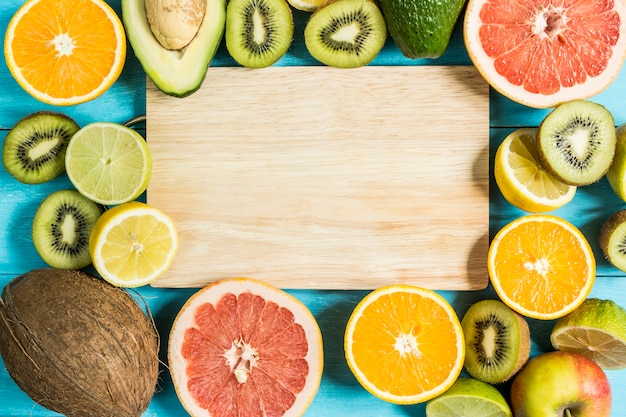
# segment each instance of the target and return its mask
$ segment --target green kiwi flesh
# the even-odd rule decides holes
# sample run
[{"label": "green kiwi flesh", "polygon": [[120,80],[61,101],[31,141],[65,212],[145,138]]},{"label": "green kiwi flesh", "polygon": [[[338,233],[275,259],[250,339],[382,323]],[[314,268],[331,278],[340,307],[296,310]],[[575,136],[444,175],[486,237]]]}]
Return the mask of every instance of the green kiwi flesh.
[{"label": "green kiwi flesh", "polygon": [[606,259],[614,266],[622,271],[626,271],[626,208],[616,212],[605,221],[601,227],[599,238],[600,245]]},{"label": "green kiwi flesh", "polygon": [[484,382],[495,384],[507,381],[521,369],[528,359],[530,354],[530,334],[528,324],[524,318],[500,301],[487,299],[476,302],[468,309],[461,322],[464,334],[466,347],[465,367],[467,372],[475,378]]},{"label": "green kiwi flesh", "polygon": [[228,52],[235,61],[243,66],[251,68],[258,68],[270,66],[279,60],[286,52],[291,44],[293,37],[293,20],[290,7],[286,0],[229,0],[226,11],[225,41]]},{"label": "green kiwi flesh", "polygon": [[89,237],[96,221],[103,212],[103,208],[75,190],[61,190],[52,193],[44,199],[34,215],[32,227],[32,237],[35,248],[40,256],[49,266],[60,269],[67,269],[74,270],[83,268],[91,264],[89,249]]},{"label": "green kiwi flesh", "polygon": [[305,45],[310,54],[317,60],[325,65],[344,68],[352,68],[367,65],[376,57],[385,44],[387,37],[387,27],[381,11],[377,4],[370,0],[336,0],[328,3],[313,13],[306,24],[304,32]]},{"label": "green kiwi flesh", "polygon": [[79,127],[75,121],[64,114],[48,111],[41,111],[29,115],[21,119],[8,133],[4,141],[2,158],[5,169],[18,181],[29,184],[37,184],[49,181],[57,177],[65,171],[65,153],[69,140]]},{"label": "green kiwi flesh", "polygon": [[626,201],[626,122],[616,129],[616,136],[617,138],[616,149],[614,157],[610,167],[606,174],[607,181],[617,196],[624,201]]},{"label": "green kiwi flesh", "polygon": [[616,146],[616,131],[612,114],[602,105],[584,100],[577,100],[561,104],[552,110],[544,119],[539,126],[537,138],[539,158],[541,163],[546,170],[565,183],[578,186],[587,185],[598,181],[608,170],[615,154]]}]

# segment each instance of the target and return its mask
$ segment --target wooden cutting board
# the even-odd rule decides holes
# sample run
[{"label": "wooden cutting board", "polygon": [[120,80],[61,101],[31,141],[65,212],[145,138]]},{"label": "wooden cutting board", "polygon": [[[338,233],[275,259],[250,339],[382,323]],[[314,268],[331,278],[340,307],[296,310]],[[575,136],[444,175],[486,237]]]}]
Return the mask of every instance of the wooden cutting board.
[{"label": "wooden cutting board", "polygon": [[148,81],[147,96],[147,138],[154,160],[153,177],[147,193],[147,202],[167,212],[175,221],[180,239],[179,252],[170,270],[152,285],[163,287],[200,287],[220,278],[245,276],[264,280],[281,288],[325,289],[372,289],[389,283],[408,283],[434,289],[473,290],[487,286],[486,254],[488,249],[489,199],[489,88],[472,66],[366,67],[346,70],[323,67],[274,67],[253,70],[241,68],[210,68],[201,90],[183,99],[165,96]]}]

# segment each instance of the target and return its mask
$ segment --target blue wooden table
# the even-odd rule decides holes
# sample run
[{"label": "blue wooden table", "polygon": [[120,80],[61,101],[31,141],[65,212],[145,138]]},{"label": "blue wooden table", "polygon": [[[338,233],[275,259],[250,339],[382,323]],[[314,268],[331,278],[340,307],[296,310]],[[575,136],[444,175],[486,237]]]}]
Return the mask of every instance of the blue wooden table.
[{"label": "blue wooden table", "polygon": [[[331,291],[289,290],[309,307],[319,322],[324,337],[325,363],[323,379],[317,395],[306,414],[311,417],[338,416],[388,417],[425,416],[424,405],[404,406],[393,405],[374,398],[361,387],[349,371],[343,356],[343,332],[351,311],[366,292],[362,291]],[[25,115],[44,109],[62,111],[74,118],[81,126],[94,121],[123,122],[145,112],[145,75],[129,47],[127,62],[121,78],[107,93],[92,102],[65,108],[55,108],[39,103],[24,92],[11,77],[3,57],[0,66],[0,144],[13,124]],[[38,204],[52,191],[72,187],[64,175],[46,184],[30,186],[18,183],[0,166],[0,288],[17,275],[45,265],[37,255],[30,238],[31,221]],[[626,205],[614,195],[604,178],[599,183],[579,189],[571,204],[553,212],[577,225],[589,239],[597,259],[597,280],[590,296],[602,298],[612,298],[626,308],[626,275],[612,267],[604,260],[597,242],[600,225],[610,214]],[[506,135],[518,127],[537,125],[547,112],[518,105],[492,91],[491,96],[490,144],[491,162],[497,146]],[[177,311],[197,289],[159,289],[144,287],[137,291],[148,303],[162,337],[161,361],[166,362],[167,335]],[[471,65],[462,41],[461,31],[457,28],[450,48],[438,61],[405,59],[390,41],[371,65]],[[4,369],[0,366],[0,416],[52,416],[57,415],[31,401],[14,383]],[[167,370],[163,366],[158,389],[145,416],[179,416],[186,415],[176,396]],[[592,99],[604,105],[613,113],[617,125],[626,122],[626,107],[623,100],[626,89],[626,68],[610,88]],[[525,213],[509,205],[498,192],[495,182],[491,181],[490,202],[490,237],[506,223]],[[294,11],[296,37],[288,53],[277,65],[319,65],[306,52],[302,35],[308,14]],[[470,305],[479,299],[496,297],[492,287],[479,291],[444,291],[440,292],[454,307],[461,317]],[[626,371],[607,371],[614,393],[613,417],[626,416]],[[529,320],[532,339],[532,356],[551,349],[549,335],[554,322]],[[4,35],[9,19],[24,0],[1,0],[0,5],[0,31]],[[222,44],[213,66],[234,66]],[[120,14],[120,0],[109,0],[110,5]],[[505,384],[499,387],[506,396],[509,387]]]}]

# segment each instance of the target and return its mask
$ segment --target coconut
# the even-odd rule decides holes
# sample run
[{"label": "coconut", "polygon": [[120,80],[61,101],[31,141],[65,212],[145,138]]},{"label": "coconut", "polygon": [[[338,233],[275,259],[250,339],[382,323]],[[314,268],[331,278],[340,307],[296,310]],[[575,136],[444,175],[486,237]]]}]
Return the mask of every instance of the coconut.
[{"label": "coconut", "polygon": [[36,269],[13,279],[3,289],[0,300],[0,353],[9,374],[21,389],[42,406],[67,416],[140,416],[147,408],[155,391],[159,368],[159,338],[153,322],[127,290],[113,286],[102,280],[83,272],[54,269]]}]

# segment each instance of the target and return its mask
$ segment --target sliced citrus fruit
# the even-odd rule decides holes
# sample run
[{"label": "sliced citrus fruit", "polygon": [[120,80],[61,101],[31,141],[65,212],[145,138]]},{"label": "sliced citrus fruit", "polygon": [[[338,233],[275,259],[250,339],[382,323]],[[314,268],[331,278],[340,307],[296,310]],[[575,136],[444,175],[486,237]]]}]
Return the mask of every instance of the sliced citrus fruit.
[{"label": "sliced citrus fruit", "polygon": [[591,359],[604,369],[621,369],[626,368],[626,310],[614,301],[594,298],[587,298],[579,307],[556,322],[551,333],[551,343],[555,349],[578,353]]},{"label": "sliced citrus fruit", "polygon": [[95,223],[89,241],[89,248],[93,265],[99,274],[111,284],[122,287],[136,287],[148,284],[164,273],[172,263],[178,248],[178,239],[175,225],[169,216],[156,208],[142,202],[130,202],[116,206],[105,211]]},{"label": "sliced citrus fruit", "polygon": [[397,284],[380,287],[364,297],[354,310],[346,327],[344,345],[346,360],[356,378],[366,390],[380,399],[396,404],[414,404],[426,401],[442,393],[452,385],[460,374],[465,359],[465,345],[460,321],[452,307],[442,296],[431,290],[408,285]]},{"label": "sliced citrus fruit", "polygon": [[512,413],[510,408],[503,395],[493,386],[485,382],[472,378],[461,377],[445,392],[427,403],[425,411],[427,417],[512,417]]},{"label": "sliced citrus fruit", "polygon": [[586,238],[578,228],[569,222],[559,217],[546,214],[529,214],[511,221],[496,234],[491,243],[488,254],[488,269],[490,280],[501,300],[511,308],[524,316],[546,320],[556,319],[570,312],[580,305],[588,295],[593,285],[596,275],[594,254]]},{"label": "sliced citrus fruit", "polygon": [[67,146],[65,157],[65,166],[68,177],[77,190],[95,202],[105,205],[116,205],[133,200],[140,196],[146,189],[150,180],[152,171],[152,158],[147,143],[138,132],[126,126],[110,122],[97,122],[86,125],[73,135]]},{"label": "sliced citrus fruit", "polygon": [[10,21],[5,36],[4,51],[7,65],[12,75],[24,90],[40,101],[55,105],[74,105],[94,99],[102,94],[117,80],[123,69],[126,57],[126,37],[121,21],[113,9],[104,0],[28,0],[19,8]]},{"label": "sliced citrus fruit", "polygon": [[466,48],[474,65],[493,88],[508,98],[531,107],[546,108],[565,102],[590,97],[607,88],[619,73],[626,55],[626,4],[622,1],[575,1],[547,0],[540,2],[529,0],[512,1],[508,0],[468,0],[463,29]]},{"label": "sliced citrus fruit", "polygon": [[184,408],[193,416],[223,417],[230,416],[260,417],[265,416],[301,416],[314,398],[320,385],[323,367],[323,346],[321,332],[315,318],[305,305],[288,293],[261,281],[245,278],[234,278],[217,281],[196,292],[183,306],[176,317],[169,335],[168,356],[169,368],[177,394]]},{"label": "sliced citrus fruit", "polygon": [[572,200],[578,187],[566,184],[555,178],[540,165],[537,147],[536,136],[537,129],[531,128],[520,128],[509,134],[499,146],[496,152],[494,163],[494,175],[496,183],[505,199],[514,206],[529,212],[542,212],[551,211],[563,206]]}]

